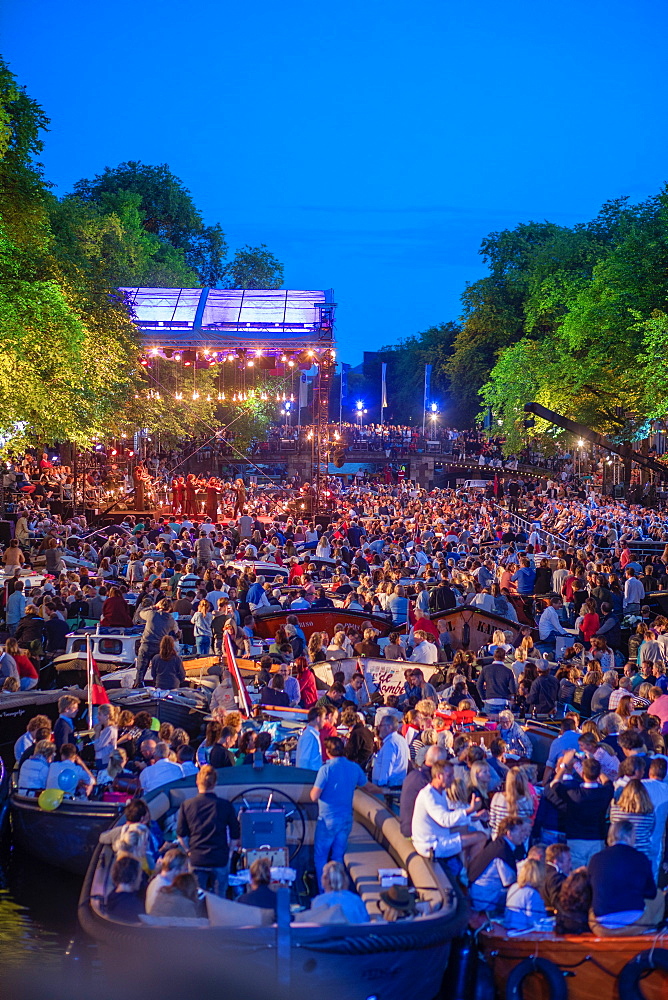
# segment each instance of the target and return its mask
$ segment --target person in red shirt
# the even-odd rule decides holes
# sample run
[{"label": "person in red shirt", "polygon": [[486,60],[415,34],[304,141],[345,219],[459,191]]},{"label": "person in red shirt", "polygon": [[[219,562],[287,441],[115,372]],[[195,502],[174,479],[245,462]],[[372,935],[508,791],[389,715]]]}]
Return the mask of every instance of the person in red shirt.
[{"label": "person in red shirt", "polygon": [[339,709],[333,706],[326,707],[326,712],[323,724],[319,734],[321,742],[322,751],[324,761],[327,757],[325,746],[325,740],[331,737],[336,737],[339,735],[336,726],[338,721]]},{"label": "person in red shirt", "polygon": [[580,629],[585,642],[589,643],[598,630],[600,623],[600,619],[596,609],[596,603],[593,599],[589,599],[584,603],[583,610],[584,614]]},{"label": "person in red shirt", "polygon": [[11,655],[16,663],[19,677],[20,690],[24,691],[33,689],[37,686],[39,675],[34,665],[28,656],[20,652],[17,640],[10,636],[6,641],[5,646],[5,651]]},{"label": "person in red shirt", "polygon": [[439,639],[439,634],[437,626],[432,620],[425,617],[418,617],[413,626],[414,633],[421,630],[433,636],[437,642]]},{"label": "person in red shirt", "polygon": [[296,678],[299,684],[300,692],[300,706],[305,709],[310,709],[316,704],[318,697],[315,675],[309,664],[305,657],[298,657],[295,661]]}]

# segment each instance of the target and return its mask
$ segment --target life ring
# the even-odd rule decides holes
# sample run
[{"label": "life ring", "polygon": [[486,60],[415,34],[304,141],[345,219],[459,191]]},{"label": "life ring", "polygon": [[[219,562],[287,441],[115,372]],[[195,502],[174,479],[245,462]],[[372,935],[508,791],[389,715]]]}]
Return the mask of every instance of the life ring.
[{"label": "life ring", "polygon": [[514,967],[508,978],[506,988],[506,1000],[523,1000],[522,986],[526,977],[536,972],[542,974],[547,981],[550,1000],[567,1000],[567,988],[562,971],[552,962],[543,958],[535,957],[525,959]]},{"label": "life ring", "polygon": [[640,979],[650,972],[657,969],[668,973],[668,949],[653,949],[641,952],[628,962],[621,971],[618,978],[618,986],[619,996],[627,1000],[646,1000],[640,988]]}]

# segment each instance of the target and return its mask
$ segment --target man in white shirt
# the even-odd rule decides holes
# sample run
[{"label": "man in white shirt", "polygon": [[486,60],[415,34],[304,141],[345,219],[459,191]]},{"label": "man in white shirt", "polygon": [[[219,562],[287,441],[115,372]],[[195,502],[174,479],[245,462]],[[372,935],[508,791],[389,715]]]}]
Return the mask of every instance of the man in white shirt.
[{"label": "man in white shirt", "polygon": [[166,742],[159,742],[156,747],[155,754],[155,762],[150,766],[145,768],[140,775],[140,784],[144,794],[160,786],[183,778],[183,771],[179,764],[169,760],[170,747]]},{"label": "man in white shirt", "polygon": [[438,651],[436,645],[429,640],[427,633],[421,630],[414,631],[414,637],[417,641],[409,660],[413,662],[432,664],[436,663],[438,659]]},{"label": "man in white shirt", "polygon": [[564,629],[559,619],[558,610],[563,607],[563,601],[559,598],[551,598],[549,603],[541,615],[538,622],[539,632],[539,641],[536,647],[543,652],[554,651],[556,644],[556,637],[561,636],[568,637],[572,639],[573,635]]},{"label": "man in white shirt", "polygon": [[639,615],[642,603],[645,598],[645,590],[643,584],[637,579],[635,570],[632,566],[627,566],[626,571],[626,580],[624,590],[624,599],[623,608],[625,614]]},{"label": "man in white shirt", "polygon": [[650,837],[650,849],[649,854],[652,865],[653,874],[656,882],[659,875],[664,854],[664,849],[666,826],[668,819],[668,782],[666,781],[667,763],[665,757],[655,757],[650,761],[647,779],[643,779],[642,783],[652,802],[654,809],[655,822],[653,831]]},{"label": "man in white shirt", "polygon": [[409,760],[409,749],[405,739],[397,731],[399,723],[396,719],[386,714],[381,720],[378,729],[379,736],[381,741],[381,747],[374,758],[372,774],[372,782],[381,787],[400,787],[406,777]]},{"label": "man in white shirt", "polygon": [[467,826],[470,817],[474,820],[487,816],[481,809],[481,801],[476,795],[472,796],[470,804],[466,807],[452,808],[445,791],[453,782],[455,777],[453,765],[448,761],[439,761],[431,766],[431,781],[418,793],[413,814],[411,835],[416,850],[422,857],[449,858],[463,852],[466,865],[485,845],[486,835],[480,832],[454,832],[452,828]]},{"label": "man in white shirt", "polygon": [[493,596],[489,587],[484,587],[480,593],[474,595],[468,602],[469,606],[478,608],[484,611],[491,612],[495,612],[495,601]]},{"label": "man in white shirt", "polygon": [[320,733],[325,717],[325,708],[312,707],[308,713],[306,726],[299,738],[296,751],[296,767],[318,771],[323,763],[322,749],[320,737]]}]

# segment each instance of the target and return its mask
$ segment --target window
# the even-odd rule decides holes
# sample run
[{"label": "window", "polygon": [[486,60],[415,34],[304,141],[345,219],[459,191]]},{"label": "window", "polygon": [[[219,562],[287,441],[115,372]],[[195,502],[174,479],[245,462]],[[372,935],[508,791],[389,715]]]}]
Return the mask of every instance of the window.
[{"label": "window", "polygon": [[117,639],[105,638],[101,638],[99,641],[98,650],[99,654],[112,655],[119,655],[122,653],[123,645],[121,641]]}]

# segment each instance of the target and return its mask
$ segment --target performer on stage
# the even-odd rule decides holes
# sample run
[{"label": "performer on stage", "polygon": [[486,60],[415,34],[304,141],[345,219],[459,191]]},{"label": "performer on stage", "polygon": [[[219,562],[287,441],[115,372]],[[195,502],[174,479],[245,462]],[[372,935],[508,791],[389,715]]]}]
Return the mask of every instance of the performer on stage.
[{"label": "performer on stage", "polygon": [[179,514],[181,509],[179,499],[179,485],[178,480],[175,476],[171,482],[171,503],[173,516]]},{"label": "performer on stage", "polygon": [[235,493],[235,503],[233,513],[233,518],[238,513],[242,515],[244,513],[246,502],[246,492],[244,483],[242,479],[237,479],[234,484],[233,488]]},{"label": "performer on stage", "polygon": [[213,476],[210,477],[206,486],[206,514],[215,524],[218,519],[218,504],[220,493],[220,481]]},{"label": "performer on stage", "polygon": [[148,472],[141,459],[133,470],[133,481],[135,489],[135,506],[138,511],[144,511],[145,507],[145,489],[146,483],[149,477]]},{"label": "performer on stage", "polygon": [[177,495],[178,511],[182,516],[185,512],[185,481],[182,475],[177,478]]},{"label": "performer on stage", "polygon": [[185,514],[190,516],[197,513],[197,503],[196,499],[197,481],[195,475],[191,474],[188,474],[185,483]]}]

